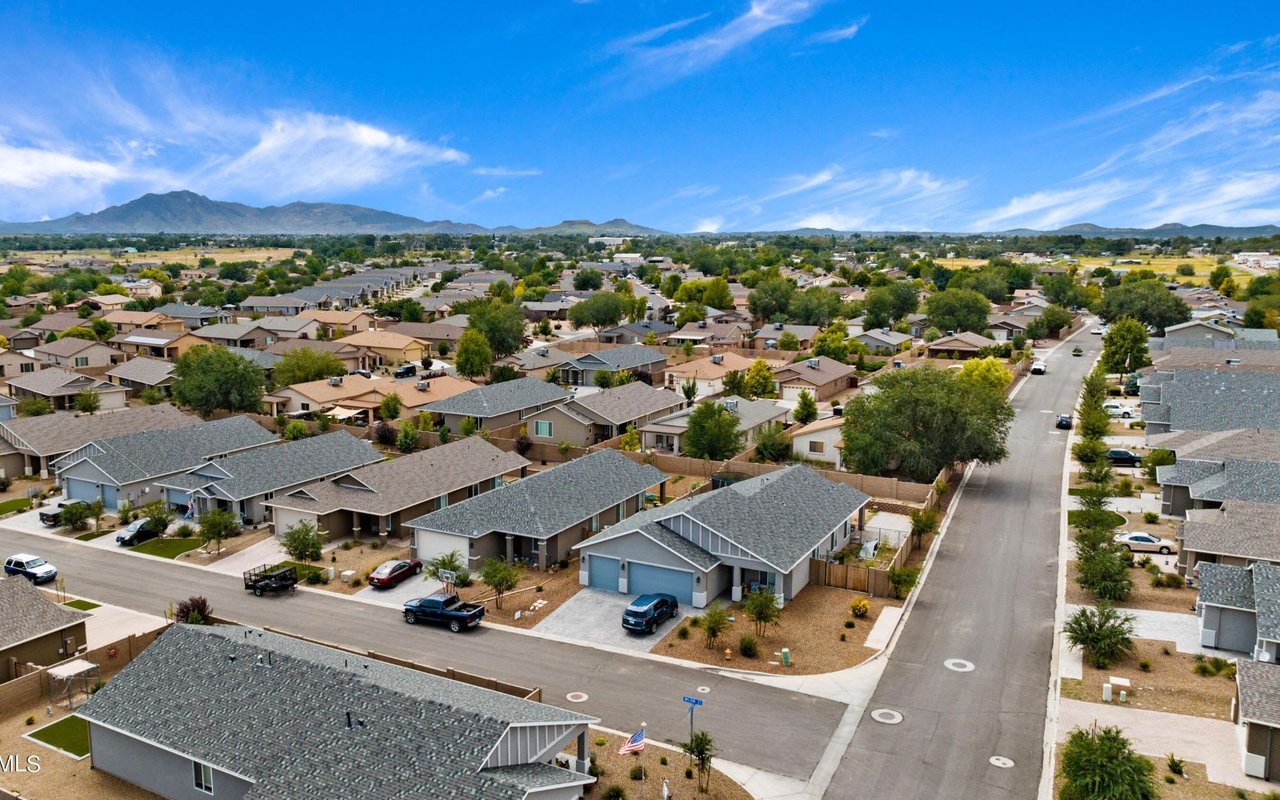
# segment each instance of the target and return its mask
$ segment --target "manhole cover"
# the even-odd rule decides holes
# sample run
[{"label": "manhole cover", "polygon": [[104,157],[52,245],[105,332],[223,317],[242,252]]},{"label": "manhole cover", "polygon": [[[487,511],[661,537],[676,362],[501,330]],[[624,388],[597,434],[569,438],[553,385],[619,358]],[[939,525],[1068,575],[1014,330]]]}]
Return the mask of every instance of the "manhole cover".
[{"label": "manhole cover", "polygon": [[711,687],[707,686],[700,686],[695,690],[699,693],[704,694],[711,692]]},{"label": "manhole cover", "polygon": [[889,725],[896,725],[903,721],[903,715],[899,712],[889,709],[877,709],[872,711],[870,715],[872,719],[878,722]]},{"label": "manhole cover", "polygon": [[974,663],[961,659],[948,659],[944,662],[944,666],[950,670],[958,672],[972,672],[975,668]]},{"label": "manhole cover", "polygon": [[993,756],[989,759],[989,763],[996,767],[1004,769],[1008,769],[1014,767],[1014,760],[1001,756]]},{"label": "manhole cover", "polygon": [[589,695],[583,692],[572,692],[566,695],[566,699],[570,702],[577,703],[582,703],[589,699]]}]

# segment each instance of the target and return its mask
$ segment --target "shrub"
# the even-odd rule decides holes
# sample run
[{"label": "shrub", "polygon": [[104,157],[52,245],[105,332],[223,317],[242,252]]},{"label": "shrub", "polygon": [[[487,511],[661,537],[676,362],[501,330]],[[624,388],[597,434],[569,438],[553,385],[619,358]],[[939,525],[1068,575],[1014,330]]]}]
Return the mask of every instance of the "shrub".
[{"label": "shrub", "polygon": [[350,584],[353,588],[361,586],[363,582],[360,577],[353,577]]},{"label": "shrub", "polygon": [[1139,662],[1139,667],[1141,671],[1148,672],[1151,670],[1151,663],[1149,659],[1140,659]]},{"label": "shrub", "polygon": [[307,436],[308,430],[305,422],[298,420],[290,420],[284,427],[281,433],[282,438],[287,441],[295,441]]},{"label": "shrub", "polygon": [[1173,774],[1169,774],[1164,777],[1165,782],[1168,784],[1173,784],[1176,782],[1176,778]]},{"label": "shrub", "polygon": [[1154,778],[1154,766],[1150,760],[1134,752],[1129,742],[1118,727],[1094,727],[1087,729],[1073,729],[1063,747],[1061,773],[1065,782],[1060,796],[1074,800],[1084,800],[1088,798],[1125,798],[1129,800],[1154,800],[1157,796]]},{"label": "shrub", "polygon": [[758,653],[758,646],[756,638],[749,634],[744,634],[739,641],[739,651],[742,656],[746,658],[755,658]]},{"label": "shrub", "polygon": [[305,579],[307,584],[312,585],[319,585],[322,581],[321,573],[317,571],[309,571]]},{"label": "shrub", "polygon": [[1113,495],[1119,497],[1131,497],[1134,495],[1136,488],[1132,479],[1127,476],[1123,476],[1116,481],[1113,485]]},{"label": "shrub", "polygon": [[12,483],[12,479],[7,476],[0,476],[0,492],[8,491],[11,487]]},{"label": "shrub", "polygon": [[644,768],[640,765],[636,765],[631,767],[629,775],[631,780],[636,781],[644,780]]},{"label": "shrub", "polygon": [[664,756],[660,756],[659,761],[660,765],[664,766],[668,765],[668,760],[667,756],[663,755]]},{"label": "shrub", "polygon": [[1134,616],[1119,612],[1105,602],[1096,608],[1083,607],[1070,617],[1064,625],[1064,634],[1071,645],[1082,650],[1085,658],[1095,668],[1104,669],[1117,659],[1133,651],[1135,647],[1132,639],[1134,622]]},{"label": "shrub", "polygon": [[1147,478],[1152,481],[1156,481],[1156,471],[1157,467],[1162,466],[1172,465],[1176,463],[1176,457],[1172,450],[1161,448],[1157,448],[1150,451],[1143,459],[1143,464],[1142,469]]},{"label": "shrub", "polygon": [[604,736],[599,736],[594,739],[594,743],[597,747],[601,747],[606,746],[607,740]]},{"label": "shrub", "polygon": [[174,611],[174,621],[179,623],[196,624],[208,624],[212,616],[209,600],[202,596],[192,596],[178,603]]},{"label": "shrub", "polygon": [[839,641],[843,642],[847,641],[847,636],[846,634],[842,632],[839,637]]},{"label": "shrub", "polygon": [[463,569],[456,572],[455,586],[461,588],[466,588],[472,586],[474,582],[474,579],[469,569]]},{"label": "shrub", "polygon": [[1131,555],[1126,551],[1122,552],[1114,546],[1106,545],[1080,558],[1078,562],[1077,583],[1101,600],[1112,602],[1126,601],[1132,590],[1132,582],[1127,573]]},{"label": "shrub", "polygon": [[613,785],[604,790],[602,797],[603,800],[626,800],[627,795],[625,791],[621,786]]},{"label": "shrub", "polygon": [[1159,520],[1159,513],[1148,511],[1143,513],[1143,519],[1146,524],[1156,524]]},{"label": "shrub", "polygon": [[376,551],[382,549],[382,542],[377,539],[373,539],[369,545],[370,549]]},{"label": "shrub", "polygon": [[695,628],[699,628],[702,624],[702,620],[700,616],[694,616],[689,619],[689,625]]},{"label": "shrub", "polygon": [[190,523],[182,523],[175,531],[176,536],[180,538],[190,538],[195,533],[195,529]]},{"label": "shrub", "polygon": [[847,629],[853,629],[855,626],[855,620],[844,620],[844,627]]},{"label": "shrub", "polygon": [[535,588],[535,593],[541,593],[545,590],[542,584],[538,584]]},{"label": "shrub", "polygon": [[1182,776],[1185,774],[1185,764],[1184,760],[1176,758],[1174,754],[1170,753],[1167,757],[1167,766],[1169,771],[1175,775]]},{"label": "shrub", "polygon": [[1147,556],[1140,562],[1140,566],[1153,576],[1158,576],[1162,575],[1162,571],[1161,567]]},{"label": "shrub", "polygon": [[1166,656],[1172,655],[1171,649],[1167,646],[1162,646],[1162,654]]},{"label": "shrub", "polygon": [[888,578],[894,593],[895,599],[904,600],[915,586],[921,570],[915,567],[891,567],[888,572]]},{"label": "shrub", "polygon": [[37,719],[33,716],[28,716],[25,721],[26,726],[33,726]]},{"label": "shrub", "polygon": [[686,768],[684,772],[685,778],[690,780],[693,778],[694,772],[692,768]]},{"label": "shrub", "polygon": [[560,559],[557,565],[562,570],[568,568],[570,563],[568,559]]},{"label": "shrub", "polygon": [[677,638],[681,640],[687,640],[689,636],[689,627],[686,625],[681,625],[677,630]]},{"label": "shrub", "polygon": [[852,601],[850,605],[851,614],[856,618],[863,618],[867,616],[870,610],[870,602],[865,598],[859,597]]}]

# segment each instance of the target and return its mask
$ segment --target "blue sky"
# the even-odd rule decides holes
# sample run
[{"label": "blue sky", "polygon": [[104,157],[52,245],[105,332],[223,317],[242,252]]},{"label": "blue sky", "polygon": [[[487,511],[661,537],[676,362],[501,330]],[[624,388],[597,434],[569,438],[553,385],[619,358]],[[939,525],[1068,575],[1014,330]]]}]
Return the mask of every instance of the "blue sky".
[{"label": "blue sky", "polygon": [[182,188],[255,205],[297,200],[350,202],[431,219],[534,226],[571,218],[625,218],[671,231],[779,230],[805,226],[866,230],[997,230],[1091,222],[1108,225],[1280,223],[1280,12],[1271,2],[1164,3],[897,3],[878,0],[761,0],[725,3],[528,0],[485,3],[6,3],[0,10],[0,29],[8,31],[0,66],[0,220],[27,220],[91,211],[149,192]]}]

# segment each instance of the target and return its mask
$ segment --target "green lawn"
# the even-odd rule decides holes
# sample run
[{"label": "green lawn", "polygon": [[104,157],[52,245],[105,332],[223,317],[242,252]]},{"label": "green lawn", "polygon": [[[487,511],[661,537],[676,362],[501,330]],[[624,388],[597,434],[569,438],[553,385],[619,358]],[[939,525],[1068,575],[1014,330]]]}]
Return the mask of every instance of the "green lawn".
[{"label": "green lawn", "polygon": [[84,600],[76,599],[65,602],[64,605],[82,611],[90,611],[100,607],[100,604]]},{"label": "green lawn", "polygon": [[84,533],[75,537],[76,540],[81,541],[90,541],[113,532],[114,532],[114,529],[107,529],[101,531]]},{"label": "green lawn", "polygon": [[71,715],[31,733],[30,737],[58,749],[69,753],[77,757],[82,757],[88,754],[90,750],[88,729],[86,721],[79,716]]},{"label": "green lawn", "polygon": [[314,573],[318,574],[323,573],[324,568],[317,565],[288,560],[274,566],[278,568],[291,566],[296,568],[299,582],[304,582],[309,574]]},{"label": "green lawn", "polygon": [[14,498],[6,501],[0,502],[0,514],[5,514],[13,512],[25,511],[31,508],[32,503],[29,498]]},{"label": "green lawn", "polygon": [[163,538],[153,539],[131,548],[132,551],[169,559],[173,559],[182,554],[200,547],[202,543],[200,539],[195,537],[188,538]]},{"label": "green lawn", "polygon": [[[1077,509],[1067,511],[1069,525],[1077,525],[1078,521],[1084,513],[1083,510]],[[1126,523],[1126,519],[1121,515],[1115,512],[1106,512],[1111,515],[1109,519],[1113,527],[1118,527],[1122,526]]]}]

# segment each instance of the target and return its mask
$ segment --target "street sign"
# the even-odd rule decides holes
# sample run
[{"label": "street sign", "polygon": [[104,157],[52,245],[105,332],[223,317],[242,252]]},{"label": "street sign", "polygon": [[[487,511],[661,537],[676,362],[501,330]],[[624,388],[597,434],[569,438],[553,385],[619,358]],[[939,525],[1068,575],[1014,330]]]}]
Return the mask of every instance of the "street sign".
[{"label": "street sign", "polygon": [[697,698],[693,698],[685,696],[681,698],[684,702],[688,703],[693,706],[699,706],[703,705],[703,700]]}]

